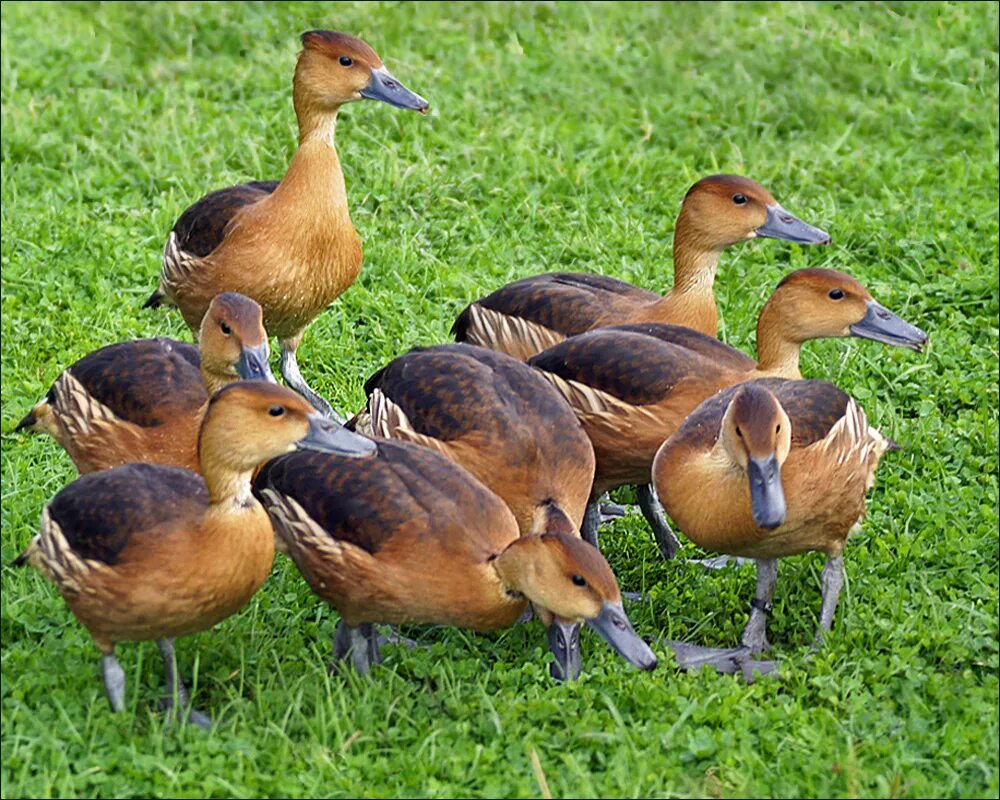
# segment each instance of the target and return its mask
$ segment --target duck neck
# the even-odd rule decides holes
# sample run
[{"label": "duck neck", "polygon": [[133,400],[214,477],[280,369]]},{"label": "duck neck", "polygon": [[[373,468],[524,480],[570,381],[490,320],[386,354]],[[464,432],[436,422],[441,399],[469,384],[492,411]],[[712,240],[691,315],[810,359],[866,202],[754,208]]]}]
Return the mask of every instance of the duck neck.
[{"label": "duck neck", "polygon": [[253,466],[248,467],[242,462],[246,459],[238,459],[230,436],[213,424],[210,407],[199,438],[199,464],[213,508],[230,510],[234,508],[245,508],[254,505],[251,486]]},{"label": "duck neck", "polygon": [[532,534],[555,533],[562,533],[568,535],[577,535],[578,531],[572,520],[555,500],[547,500],[535,507],[532,522]]},{"label": "duck neck", "polygon": [[201,375],[207,390],[210,397],[223,388],[238,380],[238,376],[225,375],[217,372],[206,367],[206,364],[203,358],[201,365]]},{"label": "duck neck", "polygon": [[279,186],[273,194],[275,201],[280,203],[289,198],[288,208],[290,212],[300,209],[313,218],[334,216],[349,221],[346,187],[335,143],[335,135],[339,106],[322,106],[302,96],[297,86],[294,97],[299,130],[299,145]]},{"label": "duck neck", "polygon": [[684,295],[702,295],[713,297],[713,287],[721,251],[711,250],[689,249],[675,243],[674,254],[674,283],[670,293]]},{"label": "duck neck", "polygon": [[699,236],[686,222],[686,216],[683,209],[675,232],[673,255],[674,271],[674,284],[668,293],[653,304],[647,316],[649,320],[685,325],[712,336],[716,335],[718,315],[713,290],[714,281],[721,251]]},{"label": "duck neck", "polygon": [[513,596],[523,596],[527,597],[525,576],[530,575],[535,548],[540,545],[540,538],[537,534],[521,537],[512,541],[507,548],[493,559],[492,563],[507,593]]},{"label": "duck neck", "polygon": [[780,304],[772,296],[759,314],[756,335],[756,343],[758,360],[756,372],[762,375],[792,379],[802,379],[799,367],[801,340],[790,334],[781,312]]}]

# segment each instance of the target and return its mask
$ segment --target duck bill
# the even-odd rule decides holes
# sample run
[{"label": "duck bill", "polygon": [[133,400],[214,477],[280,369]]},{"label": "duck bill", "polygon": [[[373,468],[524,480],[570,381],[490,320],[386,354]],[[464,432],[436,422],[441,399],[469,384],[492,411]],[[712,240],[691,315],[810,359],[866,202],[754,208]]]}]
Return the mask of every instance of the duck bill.
[{"label": "duck bill", "polygon": [[246,346],[242,348],[239,360],[236,365],[236,372],[242,380],[261,380],[273,383],[277,383],[269,368],[269,349],[266,343],[255,347]]},{"label": "duck bill", "polygon": [[767,217],[764,224],[755,230],[756,235],[761,237],[781,239],[803,244],[830,244],[831,240],[830,236],[824,231],[808,224],[787,211],[781,205],[775,204],[767,207]]},{"label": "duck bill", "polygon": [[886,344],[920,351],[928,341],[928,336],[924,331],[908,323],[875,301],[870,299],[867,304],[866,315],[861,321],[850,326],[850,335],[874,340]]},{"label": "duck bill", "polygon": [[365,457],[374,455],[377,451],[377,444],[370,439],[348,430],[341,425],[317,413],[309,414],[309,433],[295,444],[298,449],[305,449],[351,457]]},{"label": "duck bill", "polygon": [[774,453],[765,459],[749,458],[747,472],[750,488],[751,509],[754,522],[760,527],[769,530],[776,528],[785,521],[787,510],[781,479],[780,466]]},{"label": "duck bill", "polygon": [[368,86],[359,92],[363,98],[381,101],[400,108],[419,111],[422,115],[427,113],[429,105],[425,99],[408,89],[383,66],[371,70],[371,80]]},{"label": "duck bill", "polygon": [[656,656],[645,642],[637,635],[628,619],[620,602],[616,603],[605,602],[596,618],[587,620],[586,623],[607,641],[615,651],[630,663],[639,668],[647,671],[654,669],[657,663]]},{"label": "duck bill", "polygon": [[547,636],[549,647],[555,659],[554,663],[550,664],[550,673],[553,678],[560,681],[569,681],[576,680],[581,672],[581,661],[579,641],[580,624],[561,621],[556,617],[548,629]]}]

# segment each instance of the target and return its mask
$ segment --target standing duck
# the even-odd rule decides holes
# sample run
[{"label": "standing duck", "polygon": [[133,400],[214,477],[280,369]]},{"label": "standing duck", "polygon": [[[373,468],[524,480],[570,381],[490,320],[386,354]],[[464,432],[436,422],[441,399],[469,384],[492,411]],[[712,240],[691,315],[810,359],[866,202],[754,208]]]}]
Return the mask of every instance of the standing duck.
[{"label": "standing duck", "polygon": [[581,621],[591,626],[628,661],[646,670],[655,667],[656,657],[635,633],[623,609],[617,581],[600,552],[577,537],[558,533],[520,537],[517,522],[504,502],[460,466],[431,449],[406,442],[379,439],[377,458],[351,460],[326,454],[284,456],[266,464],[254,481],[254,490],[272,516],[280,548],[292,558],[315,593],[341,613],[341,620],[333,640],[336,658],[350,658],[362,674],[381,660],[372,623],[453,625],[485,632],[515,624],[530,602],[549,631],[549,642],[556,659],[553,675],[573,679],[580,671],[578,649],[571,639]]},{"label": "standing duck", "polygon": [[511,283],[467,307],[451,328],[457,340],[485,346],[525,360],[569,337],[600,327],[637,323],[668,323],[682,325],[714,337],[717,330],[717,312],[713,284],[721,252],[729,246],[758,237],[769,237],[810,244],[828,244],[831,237],[787,212],[763,186],[747,178],[733,175],[714,175],[699,180],[686,194],[674,229],[674,285],[665,297],[607,276],[575,273],[553,273],[534,276]]},{"label": "standing duck", "polygon": [[[602,328],[568,339],[529,360],[561,392],[579,416],[596,452],[596,470],[592,499],[623,484],[637,484],[640,507],[652,527],[664,556],[671,559],[678,546],[649,484],[651,464],[659,446],[703,400],[727,386],[766,376],[799,378],[799,354],[802,343],[813,338],[858,336],[919,351],[927,340],[927,335],[877,303],[861,283],[843,272],[825,269],[807,269],[794,272],[784,278],[759,314],[757,336],[760,364],[713,338],[681,326],[649,324]],[[596,544],[597,515],[589,509],[583,535]]]},{"label": "standing duck", "polygon": [[[40,532],[13,565],[31,565],[56,584],[76,618],[85,626],[102,655],[101,672],[111,707],[117,712],[125,708],[125,677],[114,653],[117,642],[156,640],[164,660],[168,690],[167,705],[181,713],[188,704],[188,694],[177,674],[172,639],[204,630],[242,609],[266,578],[273,563],[274,534],[267,514],[251,494],[250,475],[260,462],[298,448],[310,448],[350,456],[370,456],[375,444],[328,421],[294,392],[272,384],[254,381],[232,384],[214,395],[202,425],[199,447],[202,475],[172,466],[131,464],[81,477],[59,492],[43,511]],[[189,720],[205,727],[211,722],[205,715],[191,711]]]},{"label": "standing duck", "polygon": [[213,393],[236,380],[274,380],[268,367],[269,349],[259,304],[242,295],[228,291],[213,298],[198,330],[199,346],[161,337],[117,343],[96,350],[71,365],[56,379],[48,393],[20,422],[15,430],[32,430],[51,434],[68,453],[81,474],[136,462],[164,464],[198,471],[197,441],[201,422]]},{"label": "standing duck", "polygon": [[468,469],[480,481],[504,500],[513,512],[522,536],[549,532],[579,535],[594,476],[594,452],[586,433],[563,397],[536,370],[504,354],[463,343],[413,349],[373,374],[364,385],[368,400],[365,409],[357,416],[355,429],[362,433],[408,441],[433,448]]},{"label": "standing duck", "polygon": [[241,291],[263,306],[265,329],[282,343],[281,371],[286,381],[323,412],[332,415],[332,409],[302,378],[295,355],[307,325],[356,280],[362,266],[362,245],[350,218],[344,178],[333,139],[341,106],[365,98],[382,101],[398,107],[426,112],[428,103],[401,84],[387,69],[371,47],[359,39],[339,32],[317,30],[302,34],[303,49],[299,55],[293,83],[293,97],[299,130],[299,146],[281,182],[253,182],[212,192],[184,211],[171,231],[164,252],[159,288],[146,302],[144,308],[167,302],[178,307],[191,330],[197,330],[212,298],[221,291]]},{"label": "standing duck", "polygon": [[[811,551],[822,551],[828,557],[822,573],[822,604],[816,645],[830,629],[845,576],[842,555],[849,534],[861,523],[865,510],[865,496],[884,451],[899,447],[869,425],[864,412],[853,398],[828,382],[764,379],[728,388],[700,404],[658,451],[652,469],[654,483],[667,511],[687,536],[700,546],[726,554],[749,557],[757,560],[757,588],[741,643],[751,654],[767,650],[766,624],[771,608],[779,558]],[[697,658],[728,672],[735,653],[731,650],[704,650]]]}]

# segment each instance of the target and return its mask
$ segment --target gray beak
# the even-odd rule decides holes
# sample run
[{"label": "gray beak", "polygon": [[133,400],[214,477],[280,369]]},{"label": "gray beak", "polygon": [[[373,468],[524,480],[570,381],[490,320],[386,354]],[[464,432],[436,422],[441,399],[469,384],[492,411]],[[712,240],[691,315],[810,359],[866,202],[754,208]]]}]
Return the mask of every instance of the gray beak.
[{"label": "gray beak", "polygon": [[399,81],[384,67],[371,70],[371,80],[368,86],[360,92],[361,96],[367,99],[378,100],[400,108],[418,111],[423,114],[427,113],[429,105],[426,100],[410,90]]},{"label": "gray beak", "polygon": [[636,634],[629,621],[620,602],[614,604],[605,602],[598,616],[585,622],[597,632],[627,661],[643,670],[652,670],[657,664],[656,656],[645,642]]},{"label": "gray beak", "polygon": [[547,635],[549,647],[555,658],[555,662],[550,665],[550,673],[553,678],[559,681],[570,680],[576,680],[581,672],[581,659],[579,645],[579,639],[580,625],[576,623],[563,623],[556,618],[549,628]]},{"label": "gray beak", "polygon": [[236,372],[242,380],[262,380],[272,383],[277,383],[270,370],[269,363],[269,351],[267,343],[255,347],[244,346],[241,351],[240,357],[236,365]]},{"label": "gray beak", "polygon": [[870,299],[867,304],[867,310],[864,318],[850,327],[851,335],[874,340],[887,344],[920,351],[928,340],[927,333],[908,323],[875,301]]},{"label": "gray beak", "polygon": [[317,451],[352,457],[364,457],[374,455],[377,451],[377,444],[370,439],[348,430],[341,425],[317,413],[311,413],[309,417],[309,433],[295,444],[297,448]]},{"label": "gray beak", "polygon": [[774,454],[767,458],[758,460],[751,457],[748,462],[747,473],[749,479],[751,504],[753,520],[759,527],[769,530],[776,528],[785,521],[787,508],[781,481],[780,467]]},{"label": "gray beak", "polygon": [[764,224],[756,229],[756,234],[761,237],[776,238],[804,244],[830,244],[832,238],[824,231],[810,225],[788,212],[778,204],[767,206],[767,217]]}]

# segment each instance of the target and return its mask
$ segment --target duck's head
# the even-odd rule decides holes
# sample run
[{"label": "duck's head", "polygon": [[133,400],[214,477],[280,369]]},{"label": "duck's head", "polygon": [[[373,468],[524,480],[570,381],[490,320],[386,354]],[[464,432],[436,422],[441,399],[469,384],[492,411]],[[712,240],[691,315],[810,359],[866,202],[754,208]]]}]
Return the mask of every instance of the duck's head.
[{"label": "duck's head", "polygon": [[723,446],[734,464],[744,472],[749,483],[750,502],[753,520],[759,527],[770,530],[779,527],[785,520],[787,509],[781,479],[781,468],[791,448],[791,426],[785,411],[772,393],[753,381],[742,385],[733,396],[723,419],[720,434]]},{"label": "duck's head", "polygon": [[548,629],[549,644],[556,659],[552,676],[563,679],[575,679],[581,671],[578,640],[580,624],[586,624],[595,630],[625,659],[641,669],[650,670],[656,666],[656,657],[648,646],[634,631],[623,608],[619,587],[608,563],[596,548],[577,537],[560,533],[522,537],[514,541],[496,560],[497,571],[507,585],[531,601],[541,621]]},{"label": "duck's head", "polygon": [[929,339],[924,331],[906,322],[877,302],[863,285],[848,274],[833,269],[809,268],[792,272],[783,279],[766,305],[767,313],[762,312],[761,325],[769,318],[773,320],[770,324],[780,326],[783,337],[798,342],[818,338],[855,336],[920,351]]},{"label": "duck's head", "polygon": [[313,30],[302,34],[303,49],[299,56],[295,76],[295,100],[297,111],[302,102],[322,109],[332,111],[349,102],[364,99],[380,100],[394,106],[426,113],[429,107],[427,101],[407,88],[386,69],[377,53],[361,39],[339,32],[323,30]]},{"label": "duck's head", "polygon": [[759,237],[777,238],[804,244],[830,244],[830,236],[821,229],[811,226],[784,209],[764,187],[749,178],[735,175],[713,175],[701,179],[690,188],[684,199],[677,225],[677,235],[708,250],[718,251],[737,243]]},{"label": "duck's head", "polygon": [[207,477],[206,461],[234,472],[251,471],[262,462],[297,449],[307,449],[358,457],[373,455],[377,448],[373,441],[351,431],[321,415],[303,398],[289,389],[270,383],[258,381],[242,381],[229,385],[215,394],[211,400],[201,430],[199,445],[203,470]]},{"label": "duck's head", "polygon": [[262,310],[258,303],[239,293],[227,292],[218,295],[212,300],[202,321],[199,334],[202,370],[213,378],[218,388],[237,379],[275,381],[269,367],[269,347],[267,334],[264,328]]}]

